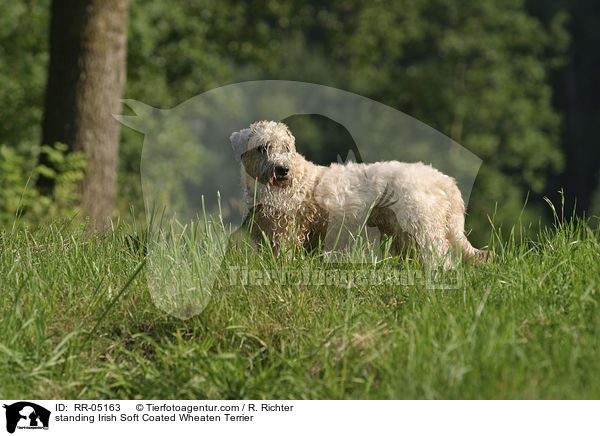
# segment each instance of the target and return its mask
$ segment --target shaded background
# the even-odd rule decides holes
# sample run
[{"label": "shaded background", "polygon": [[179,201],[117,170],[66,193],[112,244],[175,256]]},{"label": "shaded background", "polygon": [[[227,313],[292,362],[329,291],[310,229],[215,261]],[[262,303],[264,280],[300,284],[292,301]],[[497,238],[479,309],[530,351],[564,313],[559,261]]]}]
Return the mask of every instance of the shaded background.
[{"label": "shaded background", "polygon": [[[127,76],[125,98],[139,100],[156,107],[169,108],[210,89],[246,80],[280,79],[312,82],[331,86],[369,97],[411,115],[455,140],[484,160],[470,199],[467,226],[475,245],[485,245],[490,226],[488,216],[499,226],[510,229],[520,217],[533,233],[538,224],[550,222],[551,212],[542,197],[560,203],[559,189],[564,189],[566,211],[590,215],[600,213],[599,167],[600,157],[599,135],[594,128],[600,123],[597,76],[600,71],[600,3],[593,1],[532,0],[462,1],[445,0],[363,1],[184,1],[134,0],[129,5]],[[39,146],[47,68],[50,1],[3,1],[0,19],[0,151],[0,223],[10,224]],[[296,137],[299,150],[320,164],[335,161],[338,151],[352,148],[345,128],[321,116],[296,116],[287,120]],[[132,205],[139,215],[143,212],[139,167],[143,136],[124,127],[120,147],[115,216],[126,214]],[[69,208],[53,207],[44,217],[64,214]],[[67,195],[49,200],[60,205],[73,199]],[[27,215],[32,223],[37,221],[34,204]]]}]

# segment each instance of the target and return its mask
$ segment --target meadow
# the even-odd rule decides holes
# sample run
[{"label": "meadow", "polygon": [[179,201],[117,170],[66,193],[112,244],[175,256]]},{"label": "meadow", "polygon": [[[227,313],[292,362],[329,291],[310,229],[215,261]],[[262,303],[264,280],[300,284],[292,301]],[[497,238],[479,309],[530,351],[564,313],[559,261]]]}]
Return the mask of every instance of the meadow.
[{"label": "meadow", "polygon": [[[555,224],[529,239],[492,230],[489,243],[498,256],[488,264],[467,264],[460,271],[461,285],[453,289],[433,289],[418,279],[403,284],[393,280],[349,280],[310,286],[275,280],[261,286],[219,279],[203,312],[182,321],[155,307],[148,286],[144,232],[121,222],[105,235],[89,235],[82,225],[59,221],[49,227],[26,230],[18,226],[0,231],[0,397],[42,399],[205,399],[517,399],[600,398],[600,226],[597,218],[565,220],[555,216]],[[311,270],[329,268],[318,256],[301,256],[293,260],[258,254],[238,261],[250,268],[269,270]],[[352,265],[350,271],[376,270],[382,277],[418,277],[423,268],[418,262],[390,259],[373,264]]]}]

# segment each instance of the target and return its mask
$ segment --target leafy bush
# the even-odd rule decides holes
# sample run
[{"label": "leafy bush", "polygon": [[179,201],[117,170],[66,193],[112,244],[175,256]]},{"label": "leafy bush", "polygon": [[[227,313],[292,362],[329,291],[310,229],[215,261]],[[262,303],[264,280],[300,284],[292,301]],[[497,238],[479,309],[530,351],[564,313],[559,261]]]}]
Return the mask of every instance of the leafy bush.
[{"label": "leafy bush", "polygon": [[[86,165],[86,160],[84,152],[68,152],[68,146],[58,143],[54,148],[49,146],[35,146],[23,147],[15,149],[4,145],[0,145],[0,226],[12,225],[16,223],[28,225],[35,223],[44,223],[58,217],[67,217],[78,213],[77,202],[79,198],[77,187],[78,182],[83,178]],[[54,187],[51,195],[42,195],[35,188],[35,183],[40,173],[54,181]],[[46,154],[55,169],[37,164],[40,154]]]}]

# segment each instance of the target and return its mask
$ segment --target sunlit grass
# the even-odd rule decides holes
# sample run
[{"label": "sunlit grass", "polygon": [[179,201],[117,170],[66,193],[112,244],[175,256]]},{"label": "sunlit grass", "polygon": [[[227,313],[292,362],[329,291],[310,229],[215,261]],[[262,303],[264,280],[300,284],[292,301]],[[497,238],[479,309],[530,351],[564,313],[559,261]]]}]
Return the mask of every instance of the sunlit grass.
[{"label": "sunlit grass", "polygon": [[[0,233],[0,396],[7,398],[506,398],[600,398],[600,249],[598,220],[566,221],[557,215],[555,227],[543,230],[535,241],[493,232],[489,242],[498,256],[488,264],[465,265],[460,286],[455,289],[433,289],[424,285],[423,267],[416,261],[367,257],[363,263],[327,264],[322,256],[300,254],[277,256],[268,250],[259,253],[248,248],[223,254],[208,298],[197,290],[196,276],[207,276],[205,253],[221,253],[214,247],[206,247],[206,222],[165,236],[178,244],[152,246],[152,239],[130,226],[116,224],[113,232],[103,236],[90,236],[82,229],[57,225],[33,231],[10,229]],[[179,283],[187,302],[177,314],[187,316],[197,309],[201,314],[182,320],[157,308],[151,296],[166,283]],[[297,278],[314,272],[346,269],[341,279],[308,284]],[[159,265],[160,275],[149,264],[171,256],[170,263]],[[241,271],[254,271],[254,280],[234,275]],[[389,277],[417,278],[402,282]]]}]

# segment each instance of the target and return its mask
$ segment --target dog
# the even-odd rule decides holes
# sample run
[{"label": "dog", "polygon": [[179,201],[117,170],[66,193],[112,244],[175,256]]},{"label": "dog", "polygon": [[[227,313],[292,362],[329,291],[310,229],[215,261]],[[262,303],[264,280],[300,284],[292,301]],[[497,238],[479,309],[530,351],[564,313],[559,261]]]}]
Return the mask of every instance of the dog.
[{"label": "dog", "polygon": [[426,264],[440,263],[445,267],[451,266],[459,256],[467,261],[486,258],[486,252],[472,247],[464,232],[465,205],[455,180],[429,165],[391,161],[364,164],[351,162],[344,164],[334,163],[327,167],[313,164],[296,151],[295,138],[284,123],[271,121],[258,121],[247,128],[230,135],[230,142],[241,163],[241,180],[248,213],[239,231],[249,232],[253,241],[262,246],[267,241],[280,253],[291,248],[311,251],[319,247],[332,250],[346,245],[357,232],[366,227],[377,229],[381,235],[392,239],[390,248],[393,255],[406,255],[412,248],[421,253]]}]

